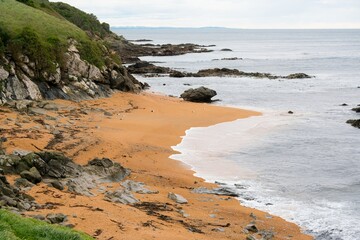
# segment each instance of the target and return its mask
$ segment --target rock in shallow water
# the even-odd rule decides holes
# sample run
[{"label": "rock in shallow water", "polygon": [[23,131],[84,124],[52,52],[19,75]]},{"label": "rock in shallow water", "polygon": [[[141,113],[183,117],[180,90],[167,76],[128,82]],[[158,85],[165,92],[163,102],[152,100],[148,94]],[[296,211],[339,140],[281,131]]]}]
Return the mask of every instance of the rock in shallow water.
[{"label": "rock in shallow water", "polygon": [[360,130],[360,119],[356,120],[349,120],[346,122],[356,128],[359,128]]},{"label": "rock in shallow water", "polygon": [[208,103],[212,101],[211,99],[218,94],[217,93],[215,90],[214,90],[204,87],[199,87],[201,88],[192,89],[192,88],[185,91],[180,97],[184,99],[185,101],[198,102],[204,102]]}]

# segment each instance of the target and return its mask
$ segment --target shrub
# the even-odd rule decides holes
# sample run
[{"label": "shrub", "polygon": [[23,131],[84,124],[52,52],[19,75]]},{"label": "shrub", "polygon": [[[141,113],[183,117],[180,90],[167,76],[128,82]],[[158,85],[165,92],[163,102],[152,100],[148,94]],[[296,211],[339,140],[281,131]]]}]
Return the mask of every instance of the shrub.
[{"label": "shrub", "polygon": [[33,0],[17,0],[17,1],[25,4],[32,7],[35,7],[35,4]]},{"label": "shrub", "polygon": [[85,60],[91,64],[92,64],[100,68],[105,65],[104,60],[103,52],[101,49],[100,43],[93,41],[82,41],[80,44],[79,48],[80,54],[82,59]]},{"label": "shrub", "polygon": [[9,45],[9,49],[13,56],[16,61],[19,61],[19,56],[24,55],[28,56],[31,61],[35,63],[35,76],[38,80],[42,80],[42,73],[46,71],[51,73],[55,71],[56,67],[56,62],[61,59],[61,56],[63,53],[61,46],[60,40],[56,38],[50,38],[46,41],[42,41],[38,34],[32,29],[28,27],[25,27],[20,34],[10,41]]},{"label": "shrub", "polygon": [[0,55],[1,57],[4,53],[8,42],[10,38],[9,34],[0,26]]},{"label": "shrub", "polygon": [[93,14],[89,14],[67,4],[59,2],[50,2],[50,6],[51,6],[53,10],[57,12],[67,20],[69,21],[80,28],[85,31],[88,31],[99,36],[103,37],[110,33],[110,25],[106,23],[100,23],[96,16]]}]

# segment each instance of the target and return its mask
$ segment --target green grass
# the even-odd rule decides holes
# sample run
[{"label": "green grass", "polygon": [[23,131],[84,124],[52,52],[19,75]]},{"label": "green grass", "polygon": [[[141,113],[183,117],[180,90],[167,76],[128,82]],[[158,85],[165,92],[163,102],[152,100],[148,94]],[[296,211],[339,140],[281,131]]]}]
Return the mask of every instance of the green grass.
[{"label": "green grass", "polygon": [[[90,63],[95,65],[100,68],[105,65],[103,53],[101,46],[102,43],[90,39],[88,35],[81,29],[61,16],[56,11],[52,9],[49,3],[44,0],[42,4],[40,0],[34,1],[35,7],[29,6],[14,0],[0,0],[0,30],[7,33],[10,37],[9,43],[5,47],[11,50],[12,43],[20,38],[24,31],[24,29],[29,29],[35,33],[39,37],[39,41],[41,48],[49,56],[56,52],[58,47],[67,45],[67,40],[71,38],[75,39],[80,44],[79,48],[82,59],[86,60]],[[38,69],[39,71],[48,70],[49,66],[54,65],[53,59],[46,56],[44,56],[39,59],[30,59],[36,62],[39,60],[46,63],[46,68]],[[0,54],[4,53],[4,42],[2,38],[2,44],[0,41]],[[54,39],[58,40],[60,45],[53,45],[51,40],[49,45],[49,40]],[[21,48],[15,45],[12,50]]]},{"label": "green grass", "polygon": [[51,15],[41,10],[34,8],[28,6],[22,3],[18,2],[14,0],[0,0],[0,25],[9,32],[10,35],[14,37],[22,31],[24,27],[29,27],[36,30],[39,35],[45,40],[50,37],[55,37],[59,38],[63,43],[69,38],[73,38],[79,41],[89,41],[89,39],[85,32],[70,22]]},{"label": "green grass", "polygon": [[62,227],[48,224],[34,219],[26,218],[17,215],[4,210],[0,210],[0,239],[3,240],[94,240],[90,236],[65,227]]}]

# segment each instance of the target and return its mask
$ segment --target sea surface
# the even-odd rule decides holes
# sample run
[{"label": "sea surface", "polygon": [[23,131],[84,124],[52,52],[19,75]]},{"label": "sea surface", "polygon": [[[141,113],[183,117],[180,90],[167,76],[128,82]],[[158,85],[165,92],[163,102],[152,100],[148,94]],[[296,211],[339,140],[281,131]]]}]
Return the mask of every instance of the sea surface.
[{"label": "sea surface", "polygon": [[[173,148],[182,153],[171,157],[189,165],[196,171],[196,175],[204,178],[210,182],[218,181],[224,183],[238,191],[241,196],[239,200],[246,206],[257,208],[282,217],[301,226],[304,232],[311,234],[318,240],[360,240],[360,130],[345,123],[348,119],[360,119],[360,114],[350,111],[360,103],[360,30],[241,30],[214,28],[194,29],[158,29],[124,28],[115,31],[129,39],[152,39],[156,43],[195,43],[203,45],[216,45],[211,53],[191,54],[172,57],[143,57],[142,60],[155,61],[159,65],[193,73],[201,69],[220,67],[234,68],[244,71],[255,72],[266,72],[282,75],[303,72],[316,77],[311,79],[285,80],[276,80],[230,77],[184,78],[138,78],[149,83],[153,92],[178,96],[189,87],[183,84],[189,84],[193,87],[205,86],[216,90],[221,101],[216,104],[253,110],[262,112],[263,116],[223,123],[206,128],[193,128],[187,131],[181,143]],[[235,61],[214,60],[231,57],[243,58]],[[233,52],[222,52],[222,48],[231,48]],[[349,106],[341,106],[344,102]],[[293,115],[287,114],[291,110]]]}]

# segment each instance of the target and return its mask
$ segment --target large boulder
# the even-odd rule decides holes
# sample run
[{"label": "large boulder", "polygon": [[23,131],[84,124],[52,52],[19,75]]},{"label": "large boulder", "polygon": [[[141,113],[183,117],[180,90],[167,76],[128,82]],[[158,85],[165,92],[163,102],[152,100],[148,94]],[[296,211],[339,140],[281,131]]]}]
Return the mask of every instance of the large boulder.
[{"label": "large boulder", "polygon": [[217,92],[214,90],[204,87],[199,87],[201,88],[192,89],[192,88],[185,91],[180,97],[184,99],[185,101],[198,102],[211,102],[213,97],[217,95]]},{"label": "large boulder", "polygon": [[34,167],[28,171],[24,171],[20,173],[20,176],[25,179],[29,181],[34,184],[40,183],[42,181],[42,177],[38,170]]}]

